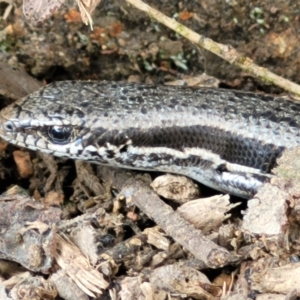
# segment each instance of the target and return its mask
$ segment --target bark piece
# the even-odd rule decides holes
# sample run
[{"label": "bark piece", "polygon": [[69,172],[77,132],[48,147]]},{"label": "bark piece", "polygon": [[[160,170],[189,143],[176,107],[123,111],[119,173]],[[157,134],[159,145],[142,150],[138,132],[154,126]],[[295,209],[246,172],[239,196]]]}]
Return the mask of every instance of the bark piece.
[{"label": "bark piece", "polygon": [[204,232],[208,232],[215,229],[219,228],[222,223],[231,216],[230,214],[224,215],[231,209],[239,205],[241,203],[230,204],[229,199],[229,195],[219,195],[211,197],[199,199],[187,202],[177,209],[179,215],[192,224],[198,229],[200,229]]},{"label": "bark piece", "polygon": [[252,289],[260,292],[261,293],[278,293],[286,295],[290,293],[294,293],[296,288],[296,293],[298,298],[300,296],[300,292],[297,288],[300,284],[300,263],[294,263],[292,264],[288,264],[282,267],[273,268],[271,267],[265,267],[265,269],[255,270],[255,268],[253,272],[250,276],[250,280]]},{"label": "bark piece", "polygon": [[83,292],[70,277],[66,275],[67,274],[61,269],[51,275],[49,279],[49,281],[53,283],[53,284],[56,288],[60,297],[66,300],[87,300],[89,299],[88,295]]},{"label": "bark piece", "polygon": [[144,259],[140,253],[140,249],[147,245],[147,237],[144,233],[138,236],[135,236],[125,241],[121,242],[117,244],[113,247],[104,251],[104,252],[99,255],[99,259],[98,264],[101,266],[99,267],[105,275],[110,277],[114,276],[118,269],[121,264],[127,269],[139,269],[143,266],[143,262],[147,263],[151,260],[152,256],[148,257],[148,259]]},{"label": "bark piece", "polygon": [[153,245],[157,248],[166,251],[168,251],[171,243],[170,240],[167,239],[166,234],[162,233],[159,227],[154,227],[156,228],[149,228],[144,230],[144,232],[147,236],[147,240],[149,244]]},{"label": "bark piece", "polygon": [[150,299],[161,300],[165,300],[167,296],[167,293],[163,291],[160,291],[153,286],[149,283],[146,282],[142,282],[142,280],[141,276],[137,276],[135,277],[125,277],[125,278],[121,280],[120,285],[121,285],[121,289],[119,293],[121,300],[130,300],[134,299],[145,300]]},{"label": "bark piece", "polygon": [[23,70],[19,68],[12,67],[4,62],[0,62],[0,95],[13,100],[16,100],[25,96],[39,89],[43,85],[38,81],[30,76]]},{"label": "bark piece", "polygon": [[42,277],[38,276],[36,277],[31,277],[26,280],[23,281],[18,284],[11,290],[10,295],[11,295],[13,299],[26,299],[47,300],[53,300],[55,299],[57,295],[57,291],[53,284],[47,280],[46,280]]},{"label": "bark piece", "polygon": [[196,299],[204,299],[211,300],[215,299],[222,294],[222,289],[218,287],[213,286],[206,276],[202,273],[196,270],[187,267],[180,263],[175,264],[158,268],[153,271],[150,277],[150,283],[159,289],[170,292],[174,292],[174,291],[183,295],[187,295]]},{"label": "bark piece", "polygon": [[64,194],[53,191],[51,191],[46,194],[44,199],[41,199],[44,204],[48,206],[58,206],[63,204],[64,200]]},{"label": "bark piece", "polygon": [[174,200],[179,203],[184,203],[199,196],[199,189],[197,185],[190,179],[184,176],[180,176],[176,175],[167,174],[157,177],[151,184],[151,186],[159,195],[165,197],[163,198]]},{"label": "bark piece", "polygon": [[28,152],[22,151],[14,151],[13,153],[14,159],[17,165],[19,174],[22,178],[26,178],[30,177],[33,173],[33,167],[30,159],[30,155]]},{"label": "bark piece", "polygon": [[[0,196],[0,223],[3,227],[0,237],[0,257],[6,259],[18,262],[25,267],[33,271],[47,273],[52,266],[54,255],[53,249],[55,249],[56,242],[54,241],[55,229],[47,224],[59,223],[62,213],[59,208],[50,207],[46,207],[40,203],[34,201],[26,195],[18,195]],[[15,200],[13,201],[3,201],[8,198]]]},{"label": "bark piece", "polygon": [[88,258],[91,263],[95,265],[99,259],[99,254],[106,250],[111,248],[115,244],[116,240],[123,240],[123,215],[109,215],[102,207],[93,212],[91,211],[81,216],[76,217],[71,220],[65,220],[61,221],[58,227],[59,231],[69,236],[72,241],[82,252]]},{"label": "bark piece", "polygon": [[243,223],[242,230],[253,235],[260,235],[273,236],[281,240],[288,224],[288,221],[286,213],[288,207],[286,203],[289,197],[288,193],[284,191],[277,187],[270,184],[265,184],[258,192],[253,199],[248,201],[248,209],[243,219]]},{"label": "bark piece", "polygon": [[283,295],[272,293],[267,293],[263,294],[257,295],[256,300],[296,300],[297,298],[297,296],[293,297],[291,296]]}]

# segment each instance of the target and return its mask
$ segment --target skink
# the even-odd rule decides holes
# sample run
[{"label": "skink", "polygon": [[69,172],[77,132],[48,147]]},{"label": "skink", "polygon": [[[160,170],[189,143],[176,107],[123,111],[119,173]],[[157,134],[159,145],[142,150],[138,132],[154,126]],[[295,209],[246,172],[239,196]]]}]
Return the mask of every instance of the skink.
[{"label": "skink", "polygon": [[130,169],[168,172],[185,175],[217,190],[247,198],[251,197],[261,185],[272,177],[271,170],[276,163],[276,159],[285,148],[293,147],[300,144],[300,103],[279,97],[238,91],[209,88],[196,88],[165,86],[151,86],[143,84],[129,83],[80,81],[64,81],[51,84],[18,101],[1,111],[0,120],[0,136],[9,142],[27,148],[59,156]]}]

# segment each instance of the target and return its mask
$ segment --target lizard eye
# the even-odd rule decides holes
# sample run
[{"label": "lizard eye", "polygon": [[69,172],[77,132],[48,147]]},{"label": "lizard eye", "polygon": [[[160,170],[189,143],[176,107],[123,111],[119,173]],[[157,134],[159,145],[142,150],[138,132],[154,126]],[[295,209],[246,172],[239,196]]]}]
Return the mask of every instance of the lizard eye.
[{"label": "lizard eye", "polygon": [[48,130],[48,135],[50,139],[53,143],[60,144],[65,144],[69,142],[71,138],[72,132],[72,127],[68,126],[51,126]]}]

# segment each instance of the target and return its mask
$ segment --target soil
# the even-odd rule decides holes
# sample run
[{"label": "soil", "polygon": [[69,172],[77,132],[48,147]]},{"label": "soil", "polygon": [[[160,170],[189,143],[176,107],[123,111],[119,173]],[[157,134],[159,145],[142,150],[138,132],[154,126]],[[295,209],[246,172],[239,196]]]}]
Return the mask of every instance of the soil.
[{"label": "soil", "polygon": [[[151,20],[148,16],[120,0],[114,1],[102,0],[93,16],[94,24],[94,31],[82,23],[75,1],[66,1],[65,5],[50,19],[35,28],[27,23],[23,15],[20,1],[18,0],[6,21],[0,23],[1,36],[0,45],[2,59],[15,66],[23,65],[28,72],[35,77],[48,83],[55,80],[72,79],[127,80],[131,76],[137,76],[136,80],[159,83],[178,78],[184,74],[194,76],[204,72],[221,80],[223,84],[233,87],[270,92],[280,92],[277,88],[263,85],[248,75],[212,54],[197,48],[188,41],[162,25]],[[295,82],[299,82],[299,46],[298,40],[299,28],[299,6],[296,1],[277,0],[273,1],[225,1],[221,0],[201,1],[148,1],[147,3],[167,15],[173,17],[195,31],[220,43],[233,46],[241,53],[252,59],[259,65],[263,66],[276,73]],[[4,11],[8,4],[2,1],[0,8]]]}]

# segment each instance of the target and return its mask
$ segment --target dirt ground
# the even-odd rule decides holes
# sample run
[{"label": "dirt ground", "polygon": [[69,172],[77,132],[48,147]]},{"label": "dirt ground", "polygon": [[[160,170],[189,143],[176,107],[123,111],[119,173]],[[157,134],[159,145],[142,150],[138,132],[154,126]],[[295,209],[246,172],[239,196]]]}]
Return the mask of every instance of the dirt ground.
[{"label": "dirt ground", "polygon": [[[36,28],[29,26],[23,18],[20,0],[5,21],[0,22],[1,35],[0,40],[1,57],[12,65],[23,65],[28,72],[35,77],[46,82],[64,79],[126,80],[131,76],[137,76],[140,81],[150,80],[158,84],[170,79],[179,78],[182,74],[197,75],[204,72],[221,80],[223,84],[255,90],[278,91],[273,88],[264,86],[232,66],[206,51],[198,49],[188,41],[163,26],[153,21],[143,13],[131,7],[124,1],[113,1],[103,0],[93,16],[94,24],[94,31],[82,23],[74,1],[68,2],[49,20]],[[235,1],[214,0],[210,1],[148,1],[148,4],[173,17],[195,31],[218,42],[235,47],[238,51],[252,59],[259,65],[263,66],[276,73],[295,82],[299,82],[299,47],[298,43],[299,13],[299,6],[296,1]],[[8,3],[2,2],[1,7],[3,12]]]},{"label": "dirt ground", "polygon": [[[291,208],[286,208],[286,196],[282,195],[282,205],[275,214],[280,210],[280,232],[273,240],[263,233],[254,238],[252,234],[245,235],[252,221],[248,219],[242,226],[242,209],[232,211],[234,216],[226,223],[223,218],[204,234],[231,253],[236,252],[226,263],[212,266],[208,263],[195,260],[193,255],[154,225],[155,217],[147,218],[147,213],[136,212],[135,208],[125,208],[123,200],[114,198],[120,191],[125,191],[123,173],[116,175],[113,170],[106,173],[95,166],[57,159],[32,152],[20,151],[15,147],[2,143],[0,147],[2,159],[0,163],[0,192],[5,192],[10,186],[19,186],[12,193],[16,202],[8,201],[9,193],[1,197],[3,214],[0,218],[1,227],[11,229],[1,233],[5,246],[1,246],[0,274],[3,282],[15,275],[10,269],[16,268],[27,284],[0,285],[0,299],[29,299],[33,288],[39,289],[35,299],[89,299],[94,294],[97,299],[168,299],[243,299],[295,299],[300,293],[294,289],[297,282],[287,283],[285,288],[260,283],[266,277],[270,278],[274,274],[269,268],[286,266],[292,261],[298,262],[298,213],[288,215],[293,226],[288,228],[294,235],[292,245],[287,246],[287,220],[283,218]],[[102,0],[92,17],[94,22],[94,30],[83,24],[75,1],[68,1],[48,20],[36,27],[29,24],[23,16],[21,1],[16,0],[6,19],[0,19],[0,61],[12,67],[22,68],[31,76],[37,79],[41,85],[59,80],[120,80],[160,84],[182,78],[187,75],[193,77],[203,73],[219,79],[218,87],[222,87],[277,94],[284,93],[280,88],[263,84],[247,74],[205,50],[200,49],[185,39],[121,0],[112,1]],[[296,83],[300,83],[300,45],[299,41],[300,23],[300,5],[295,1],[280,0],[244,1],[233,0],[186,1],[170,0],[166,1],[148,0],[148,4],[197,32],[220,43],[232,46],[261,66]],[[67,261],[72,261],[76,259],[80,260],[77,277],[65,267]],[[14,97],[4,93],[1,97],[0,109],[11,102]],[[89,263],[71,245],[68,236],[72,231],[72,240],[89,259]],[[296,264],[285,272],[287,277],[299,277]],[[0,0],[0,16],[5,14],[9,5],[7,1]],[[89,264],[96,265],[100,273],[83,273],[89,269]],[[222,212],[234,207],[222,198]],[[223,249],[213,248],[217,253],[216,260],[222,261]],[[9,265],[6,270],[3,266],[12,260],[27,268],[21,270],[19,265]],[[14,289],[15,296],[6,294],[3,286],[10,291]],[[236,284],[233,294],[225,294]],[[28,236],[24,237],[33,227],[35,233]],[[62,291],[66,286],[69,294],[63,295]],[[152,179],[136,179],[144,183]],[[8,214],[12,216],[9,222],[5,219]],[[96,280],[103,283],[91,286]],[[29,196],[33,196],[37,202],[33,203]],[[84,252],[82,244],[90,248]],[[172,183],[177,189],[181,183]],[[56,246],[60,249],[59,253],[53,250]],[[55,237],[58,231],[63,238]],[[174,209],[179,204],[170,204]],[[25,276],[27,269],[32,273]],[[20,198],[24,191],[26,198]],[[56,228],[49,226],[56,222]],[[208,194],[217,194],[209,190]],[[161,270],[162,266],[170,268]]]}]

